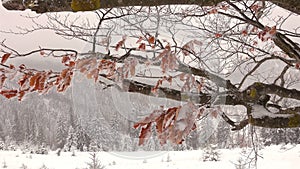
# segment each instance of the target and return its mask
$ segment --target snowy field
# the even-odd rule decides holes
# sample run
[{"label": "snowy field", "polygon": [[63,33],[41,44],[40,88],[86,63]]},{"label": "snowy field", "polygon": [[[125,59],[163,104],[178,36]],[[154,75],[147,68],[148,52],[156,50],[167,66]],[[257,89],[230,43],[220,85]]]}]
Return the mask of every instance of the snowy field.
[{"label": "snowy field", "polygon": [[[173,169],[191,169],[195,168],[208,169],[236,169],[240,158],[243,163],[252,159],[246,157],[251,153],[249,150],[245,151],[241,149],[231,149],[233,150],[224,149],[222,150],[218,150],[220,154],[220,161],[209,161],[203,162],[203,150],[185,151],[155,152],[132,152],[128,153],[122,152],[101,152],[97,153],[98,160],[104,165],[106,169],[164,169],[168,168]],[[71,156],[71,152],[62,152],[61,156],[57,156],[55,151],[51,152],[47,155],[30,154],[24,153],[23,155],[21,151],[0,151],[0,162],[1,160],[0,168],[15,169],[74,169],[81,169],[88,168],[88,165],[91,161],[91,154],[87,152],[76,152],[76,156]],[[294,146],[289,145],[282,148],[282,146],[272,146],[264,148],[258,152],[261,157],[258,158],[257,165],[257,169],[299,169],[300,153],[300,145]],[[245,169],[249,167],[249,165],[245,165]]]}]

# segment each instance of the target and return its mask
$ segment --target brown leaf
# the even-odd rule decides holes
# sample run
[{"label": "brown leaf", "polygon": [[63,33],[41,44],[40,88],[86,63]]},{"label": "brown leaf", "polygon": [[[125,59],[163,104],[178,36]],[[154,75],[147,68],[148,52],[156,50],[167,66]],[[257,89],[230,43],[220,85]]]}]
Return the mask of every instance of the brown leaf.
[{"label": "brown leaf", "polygon": [[25,93],[24,89],[23,91],[20,91],[18,95],[18,101],[22,101],[23,98],[25,94]]},{"label": "brown leaf", "polygon": [[45,55],[45,51],[41,50],[40,53],[41,56]]},{"label": "brown leaf", "polygon": [[4,64],[8,59],[10,57],[11,53],[7,53],[3,55],[1,61],[2,64]]},{"label": "brown leaf", "polygon": [[192,43],[190,42],[186,43],[182,48],[182,52],[184,56],[187,56],[191,54],[191,51],[195,50],[192,48],[194,48]]},{"label": "brown leaf", "polygon": [[74,61],[70,61],[68,66],[70,67],[74,67],[76,64]]},{"label": "brown leaf", "polygon": [[69,68],[65,69],[61,72],[61,73],[59,77],[57,79],[55,84],[57,85],[57,90],[58,92],[62,92],[66,90],[71,84],[72,77],[73,73],[73,69]]},{"label": "brown leaf", "polygon": [[214,14],[218,13],[218,10],[215,8],[211,9],[208,13],[209,14]]},{"label": "brown leaf", "polygon": [[35,85],[36,81],[40,75],[39,71],[38,73],[37,73],[30,78],[30,83],[28,84],[32,87]]},{"label": "brown leaf", "polygon": [[18,67],[22,70],[26,69],[26,68],[25,64],[22,64]]},{"label": "brown leaf", "polygon": [[218,111],[217,110],[213,110],[211,113],[211,116],[215,118],[217,118],[218,114]]},{"label": "brown leaf", "polygon": [[122,47],[124,45],[126,38],[126,36],[124,36],[123,35],[122,40],[119,41],[116,46],[116,51],[118,51],[120,47]]},{"label": "brown leaf", "polygon": [[29,76],[26,74],[24,74],[22,78],[18,81],[18,83],[20,86],[22,88],[24,84],[28,81]]},{"label": "brown leaf", "polygon": [[274,27],[270,28],[269,32],[271,36],[272,35],[276,34],[276,30],[277,32],[276,27],[277,26],[272,26]]},{"label": "brown leaf", "polygon": [[155,37],[154,36],[150,36],[148,39],[148,41],[150,44],[154,44],[155,42]]},{"label": "brown leaf", "polygon": [[141,145],[145,143],[145,141],[147,141],[151,135],[152,134],[151,131],[151,124],[153,123],[148,123],[146,127],[144,129],[143,127],[139,136],[139,145]]},{"label": "brown leaf", "polygon": [[66,62],[70,61],[70,57],[68,56],[63,56],[62,59],[62,63],[68,63]]},{"label": "brown leaf", "polygon": [[143,39],[143,37],[141,35],[138,40],[137,39],[136,43],[140,43]]},{"label": "brown leaf", "polygon": [[218,38],[222,37],[222,34],[218,33],[215,33],[215,37]]},{"label": "brown leaf", "polygon": [[248,31],[246,30],[242,30],[241,34],[244,36],[248,35]]},{"label": "brown leaf", "polygon": [[144,51],[145,51],[146,47],[145,43],[141,43],[138,48],[139,50]]},{"label": "brown leaf", "polygon": [[0,79],[0,88],[1,90],[7,77],[3,74],[1,74]]},{"label": "brown leaf", "polygon": [[2,95],[8,99],[12,98],[13,97],[17,96],[18,91],[16,90],[2,90],[0,93]]},{"label": "brown leaf", "polygon": [[157,110],[153,111],[150,115],[146,117],[142,120],[136,123],[135,123],[133,127],[136,128],[143,126],[149,123],[154,122],[163,114],[163,110]]}]

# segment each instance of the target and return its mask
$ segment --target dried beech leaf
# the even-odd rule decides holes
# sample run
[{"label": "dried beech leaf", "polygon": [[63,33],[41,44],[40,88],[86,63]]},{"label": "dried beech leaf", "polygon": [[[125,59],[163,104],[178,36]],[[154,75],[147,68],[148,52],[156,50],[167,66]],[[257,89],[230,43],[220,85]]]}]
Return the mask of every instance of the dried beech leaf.
[{"label": "dried beech leaf", "polygon": [[16,90],[2,90],[1,92],[0,90],[0,94],[7,98],[8,99],[12,98],[16,96],[17,96],[18,91]]},{"label": "dried beech leaf", "polygon": [[11,55],[11,53],[7,53],[3,55],[1,61],[2,64],[4,64],[8,59]]},{"label": "dried beech leaf", "polygon": [[146,47],[145,43],[141,43],[138,48],[139,50],[144,51],[145,51]]},{"label": "dried beech leaf", "polygon": [[143,127],[139,136],[139,145],[141,145],[145,143],[145,141],[146,141],[150,138],[151,134],[151,124],[153,123],[148,123],[146,127],[144,129]]},{"label": "dried beech leaf", "polygon": [[155,42],[155,37],[154,36],[150,36],[148,39],[148,41],[150,44],[154,44]]}]

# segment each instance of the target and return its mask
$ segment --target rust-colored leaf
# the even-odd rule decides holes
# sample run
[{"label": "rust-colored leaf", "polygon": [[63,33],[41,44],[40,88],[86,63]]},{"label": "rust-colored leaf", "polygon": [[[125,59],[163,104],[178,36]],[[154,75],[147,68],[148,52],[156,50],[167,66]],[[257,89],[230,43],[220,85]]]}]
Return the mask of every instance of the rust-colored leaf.
[{"label": "rust-colored leaf", "polygon": [[218,10],[215,8],[211,9],[208,13],[209,14],[214,14],[218,13]]},{"label": "rust-colored leaf", "polygon": [[244,36],[248,35],[248,31],[246,30],[242,30],[241,34]]},{"label": "rust-colored leaf", "polygon": [[218,33],[215,33],[215,37],[218,38],[222,37],[222,34]]},{"label": "rust-colored leaf", "polygon": [[45,55],[45,51],[41,50],[40,53],[41,56],[44,56]]},{"label": "rust-colored leaf", "polygon": [[18,84],[20,85],[21,89],[28,80],[29,76],[26,74],[25,73],[21,79],[20,77],[20,81],[19,79]]},{"label": "rust-colored leaf", "polygon": [[62,63],[68,63],[66,62],[70,61],[70,57],[68,56],[63,56],[62,59]]},{"label": "rust-colored leaf", "polygon": [[148,39],[148,41],[150,44],[154,44],[155,42],[155,37],[154,36],[150,36]]},{"label": "rust-colored leaf", "polygon": [[141,43],[138,48],[139,50],[144,51],[145,51],[146,47],[145,43]]},{"label": "rust-colored leaf", "polygon": [[115,49],[116,49],[117,52],[119,49],[120,48],[124,45],[126,38],[126,36],[124,36],[123,35],[122,40],[120,40],[117,44]]},{"label": "rust-colored leaf", "polygon": [[272,35],[275,35],[277,30],[276,31],[276,26],[272,26],[274,27],[270,28],[269,32],[271,36]]},{"label": "rust-colored leaf", "polygon": [[197,109],[195,105],[191,103],[187,103],[186,105],[169,108],[165,111],[162,106],[162,108],[139,122],[134,125],[135,128],[141,127],[142,129],[140,135],[140,144],[142,144],[150,137],[151,133],[150,128],[151,124],[156,124],[156,130],[158,138],[161,144],[165,144],[168,140],[173,143],[177,144],[181,144],[182,142],[191,131],[196,129],[196,118],[200,116],[199,110]]},{"label": "rust-colored leaf", "polygon": [[143,39],[143,37],[141,35],[138,40],[137,39],[136,43],[140,43]]},{"label": "rust-colored leaf", "polygon": [[75,62],[74,61],[70,61],[68,66],[70,67],[74,67],[75,66]]},{"label": "rust-colored leaf", "polygon": [[57,90],[58,92],[62,92],[66,90],[71,84],[71,83],[73,72],[71,68],[69,68],[62,70],[62,71],[60,75],[57,79],[55,85],[57,85]]},{"label": "rust-colored leaf", "polygon": [[44,90],[44,88],[46,80],[46,75],[45,74],[41,74],[41,76],[39,76],[39,77],[36,81],[36,83],[34,89],[40,91],[40,92]]},{"label": "rust-colored leaf", "polygon": [[8,59],[11,55],[11,53],[7,53],[3,55],[1,61],[2,64],[4,64]]},{"label": "rust-colored leaf", "polygon": [[225,11],[227,11],[229,7],[229,5],[223,5],[219,8]]},{"label": "rust-colored leaf", "polygon": [[252,5],[251,5],[250,9],[255,13],[259,11],[260,8],[262,8],[262,6],[258,4],[254,4]]},{"label": "rust-colored leaf", "polygon": [[22,92],[21,90],[18,94],[18,101],[22,101],[23,98],[25,94],[25,93],[24,89]]},{"label": "rust-colored leaf", "polygon": [[37,80],[40,75],[39,71],[38,73],[37,73],[30,78],[30,82],[29,84],[32,88],[34,86]]},{"label": "rust-colored leaf", "polygon": [[25,64],[22,64],[18,67],[22,70],[26,69],[26,68]]},{"label": "rust-colored leaf", "polygon": [[194,46],[192,42],[191,41],[187,43],[182,47],[182,52],[184,56],[187,56],[191,54],[191,52],[192,54],[194,50]]},{"label": "rust-colored leaf", "polygon": [[0,79],[0,88],[1,90],[7,77],[3,74],[1,74]]},{"label": "rust-colored leaf", "polygon": [[147,141],[151,135],[151,124],[153,123],[148,123],[146,127],[144,129],[143,127],[139,136],[139,145],[141,145],[145,143],[145,141]]},{"label": "rust-colored leaf", "polygon": [[16,96],[17,96],[18,91],[16,90],[2,90],[1,92],[0,90],[0,94],[7,98],[8,99],[12,98]]},{"label": "rust-colored leaf", "polygon": [[11,69],[15,69],[15,66],[12,64],[10,64],[9,68]]}]

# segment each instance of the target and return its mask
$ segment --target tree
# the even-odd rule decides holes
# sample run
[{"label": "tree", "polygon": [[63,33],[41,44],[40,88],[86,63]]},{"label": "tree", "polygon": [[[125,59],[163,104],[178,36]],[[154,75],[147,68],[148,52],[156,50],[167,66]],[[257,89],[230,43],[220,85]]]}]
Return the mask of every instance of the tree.
[{"label": "tree", "polygon": [[66,142],[66,136],[68,135],[66,120],[64,116],[62,115],[61,114],[58,118],[57,122],[56,139],[56,147],[62,149],[64,146]]},{"label": "tree", "polygon": [[[101,1],[101,7],[96,0],[93,8],[82,9],[83,2],[73,0],[70,5],[62,0],[58,8],[55,1],[40,1],[36,4],[25,2],[26,7],[38,12],[91,10],[102,7],[116,7],[125,6],[124,8],[100,9],[94,12],[98,22],[93,25],[87,24],[78,25],[76,21],[57,15],[47,15],[50,21],[49,25],[37,25],[31,29],[22,29],[20,33],[27,33],[41,29],[49,29],[64,37],[74,37],[92,44],[92,48],[87,53],[81,54],[72,49],[55,49],[43,48],[22,54],[2,42],[3,52],[1,60],[2,71],[1,80],[2,89],[0,94],[9,99],[17,97],[21,101],[24,95],[34,92],[44,93],[55,87],[58,92],[66,91],[70,86],[75,73],[80,72],[95,82],[104,89],[115,88],[124,91],[173,100],[185,102],[184,104],[165,108],[155,109],[146,117],[135,123],[134,128],[141,128],[139,144],[143,144],[151,135],[152,125],[156,125],[157,136],[163,145],[168,141],[178,144],[182,143],[190,132],[196,129],[198,122],[208,118],[214,119],[222,118],[235,130],[240,130],[249,125],[270,128],[291,128],[300,126],[300,109],[299,105],[300,95],[297,73],[299,73],[300,61],[299,32],[296,27],[294,31],[285,26],[286,21],[295,14],[299,14],[299,2],[283,0],[257,1],[193,1],[193,3],[177,1]],[[17,66],[5,64],[7,60],[17,57],[25,57],[36,53],[46,56],[60,57],[65,68],[59,72],[32,70],[23,65]],[[3,87],[8,79],[8,75],[15,77],[18,75],[18,88],[11,88]],[[8,1],[3,4],[7,9],[25,9],[18,1]],[[224,111],[228,105],[239,117],[238,121],[232,118],[230,113]],[[286,13],[278,17],[271,15],[276,9]],[[196,4],[188,6],[157,6],[172,4]],[[124,33],[130,36],[121,36],[119,31],[120,27],[126,28]],[[155,6],[153,7],[126,7],[130,5]],[[161,30],[167,38],[161,37]],[[62,18],[70,22],[61,22]],[[277,8],[279,6],[290,12]],[[213,120],[211,124],[218,125]],[[47,2],[47,9],[43,3]]]},{"label": "tree", "polygon": [[77,148],[77,137],[75,131],[71,125],[69,128],[68,135],[66,140],[66,144],[64,146],[64,150],[66,151],[70,151],[74,152]]}]

